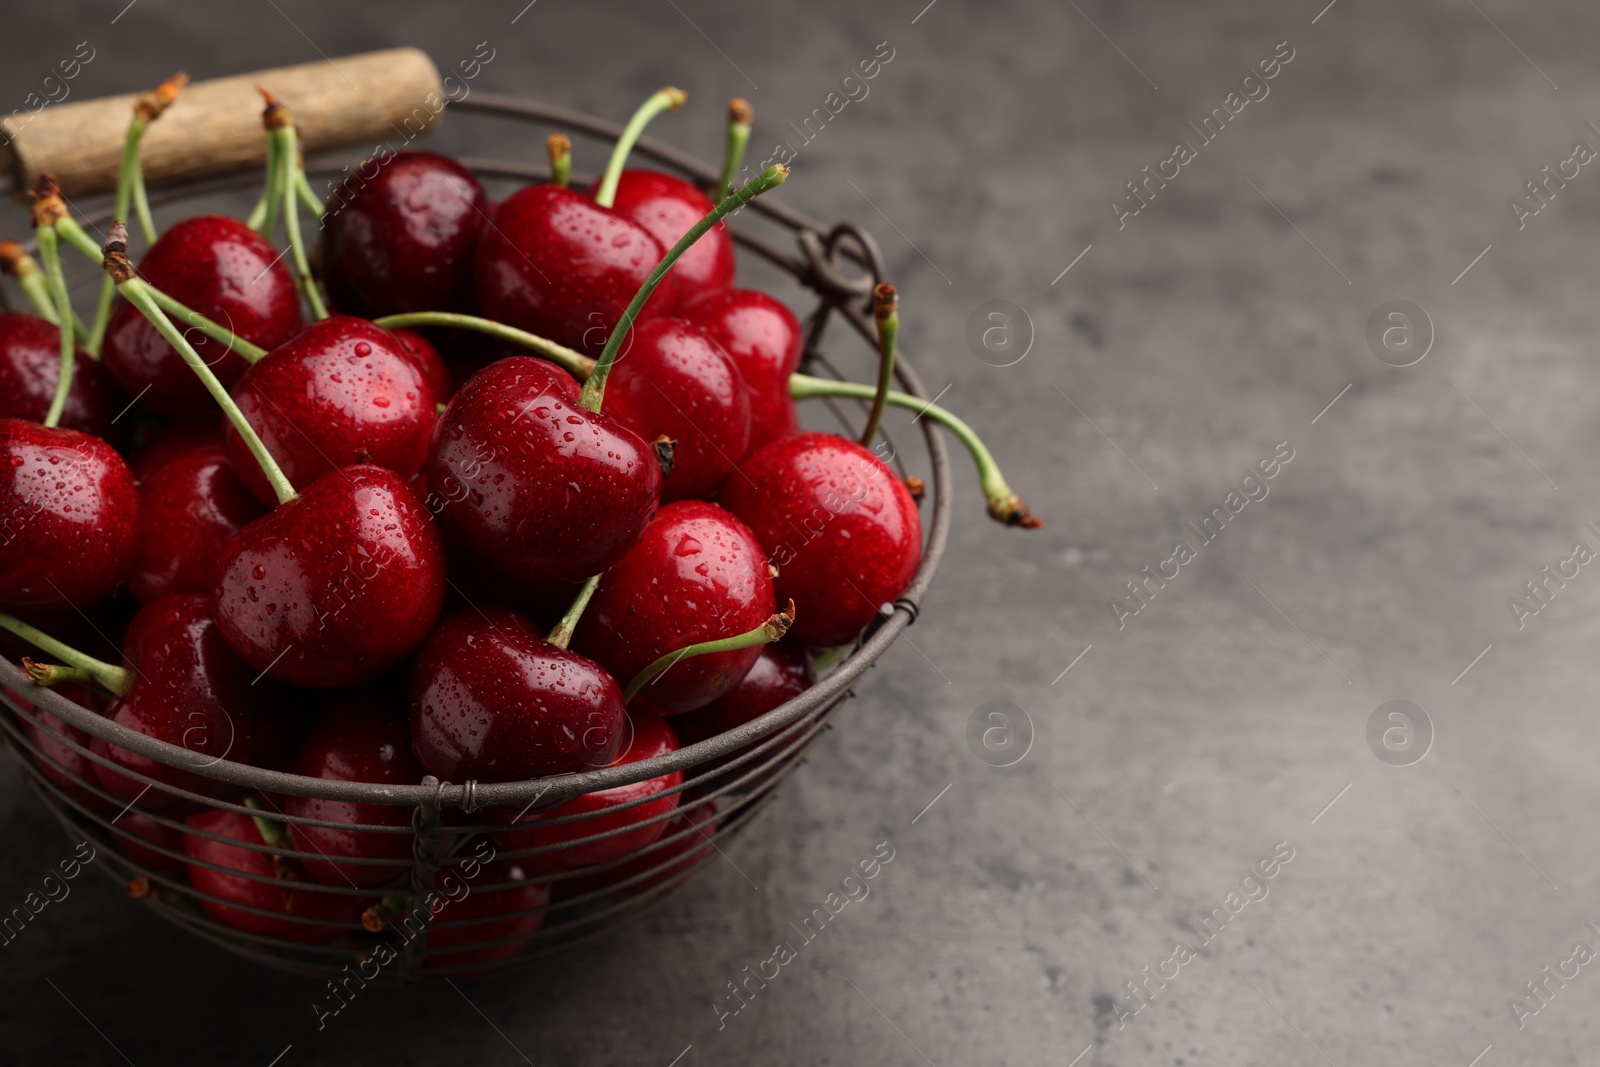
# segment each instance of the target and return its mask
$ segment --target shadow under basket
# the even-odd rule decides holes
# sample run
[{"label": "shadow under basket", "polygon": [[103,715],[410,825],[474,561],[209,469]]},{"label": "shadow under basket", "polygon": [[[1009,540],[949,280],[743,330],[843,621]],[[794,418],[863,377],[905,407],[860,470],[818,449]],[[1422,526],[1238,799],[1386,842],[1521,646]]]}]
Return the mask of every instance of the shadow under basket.
[{"label": "shadow under basket", "polygon": [[[90,867],[112,878],[168,920],[232,952],[276,968],[314,976],[334,976],[348,966],[366,981],[400,982],[501,970],[606,934],[637,917],[686,883],[756,817],[837,713],[857,679],[915,619],[947,545],[950,475],[944,441],[928,420],[919,429],[927,457],[926,538],[920,567],[904,592],[810,690],[750,723],[662,756],[592,771],[529,781],[451,784],[428,776],[415,785],[391,786],[309,778],[208,757],[137,733],[28,680],[17,665],[0,657],[0,728],[26,776],[76,844],[87,839],[97,852]],[[87,769],[106,760],[89,749],[93,738],[222,785],[217,791],[238,799],[252,790],[274,805],[291,796],[409,808],[409,825],[342,823],[265,811],[176,789],[122,769],[120,773],[196,808],[248,817],[267,816],[281,829],[292,823],[389,835],[405,840],[385,859],[346,857],[230,838],[111,795]],[[752,203],[730,228],[739,246],[788,273],[817,300],[806,321],[806,369],[841,376],[821,347],[825,327],[836,315],[875,354],[869,296],[886,271],[873,237],[851,222],[830,228],[765,197]],[[452,110],[573,132],[614,143],[621,126],[560,108],[477,92]],[[544,841],[528,842],[527,827],[488,820],[484,811],[547,811],[578,795],[678,774],[682,783],[619,807],[542,819]],[[210,895],[185,877],[184,865],[253,881],[288,903],[289,914]],[[311,883],[298,874],[302,863],[333,859],[348,868],[382,868],[380,889]],[[184,833],[261,854],[250,872],[184,855],[178,835]],[[656,141],[643,139],[635,152],[710,189],[719,171]],[[561,858],[629,834],[643,826],[662,828],[653,841],[609,862],[575,867]],[[153,203],[170,203],[253,185],[258,176],[240,175],[154,192]],[[484,177],[530,181],[549,177],[540,166],[466,157],[462,162]],[[928,397],[902,349],[896,374],[905,392]],[[606,817],[643,804],[654,804],[650,817],[618,827]],[[234,923],[217,922],[200,903],[230,906]],[[850,436],[856,436],[844,405],[828,402]],[[537,873],[525,881],[507,881],[512,865]],[[669,812],[660,798],[677,794]]]}]

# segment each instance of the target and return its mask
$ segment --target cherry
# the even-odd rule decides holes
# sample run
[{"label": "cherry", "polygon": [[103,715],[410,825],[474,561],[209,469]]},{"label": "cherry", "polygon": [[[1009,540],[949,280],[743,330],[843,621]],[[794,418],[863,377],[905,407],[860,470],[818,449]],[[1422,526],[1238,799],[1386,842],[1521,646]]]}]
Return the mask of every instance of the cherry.
[{"label": "cherry", "polygon": [[[289,768],[292,773],[314,778],[381,784],[415,784],[423,775],[411,752],[407,719],[403,710],[395,712],[379,692],[362,692],[340,697],[323,710],[294,755]],[[326,859],[302,860],[309,878],[325,884],[376,887],[401,879],[410,865],[400,862],[372,865],[338,862],[351,857],[403,861],[412,857],[412,836],[408,833],[385,833],[291,823],[287,829],[297,851],[322,854]],[[411,827],[411,807],[287,796],[283,805],[287,815],[350,824]]]},{"label": "cherry", "polygon": [[921,559],[921,524],[914,500],[894,472],[872,452],[835,434],[811,433],[780,439],[750,454],[724,486],[720,502],[748,525],[780,571],[775,584],[777,597],[793,599],[799,611],[790,635],[808,647],[834,647],[851,641],[879,611],[880,606],[896,598],[913,577]]},{"label": "cherry", "polygon": [[229,644],[255,669],[292,684],[319,687],[351,686],[375,678],[419,646],[430,631],[443,603],[446,582],[443,544],[422,502],[401,476],[380,467],[359,464],[326,474],[268,514],[242,528],[223,546],[214,587],[218,627]]},{"label": "cherry", "polygon": [[158,848],[180,854],[184,853],[186,834],[134,809],[128,809],[110,824],[116,848],[132,862],[153,873],[171,878],[181,877],[185,869],[184,861],[156,850]]},{"label": "cherry", "polygon": [[[313,324],[251,366],[230,391],[233,400],[297,490],[344,465],[372,463],[408,477],[421,468],[440,400],[416,356],[402,339],[362,319],[339,315]],[[231,423],[223,428],[224,442],[236,473],[257,498],[270,505],[276,502],[275,492],[243,438]]]},{"label": "cherry", "polygon": [[[773,580],[762,547],[746,525],[717,505],[696,501],[682,501],[664,506],[646,528],[639,544],[605,574],[591,603],[589,622],[578,631],[578,648],[598,661],[620,679],[631,680],[658,659],[688,645],[742,633],[762,624],[776,611]],[[672,665],[644,688],[651,699],[679,713],[701,707],[732,689],[755,662],[761,647],[751,647],[696,656]]]},{"label": "cherry", "polygon": [[455,390],[454,376],[449,364],[442,355],[438,346],[421,333],[411,329],[395,329],[390,332],[401,340],[415,361],[439,402],[446,402]]},{"label": "cherry", "polygon": [[733,360],[701,330],[682,318],[656,318],[637,326],[626,358],[618,362],[609,382],[607,412],[648,442],[664,436],[676,442],[669,469],[662,481],[662,501],[712,497],[748,447],[750,435],[750,404],[742,377]]},{"label": "cherry", "polygon": [[[289,339],[301,326],[301,312],[294,277],[276,249],[242,222],[224,216],[197,216],[176,223],[158,238],[139,264],[139,273],[149,284],[256,345],[271,349]],[[179,355],[133,305],[123,303],[114,311],[104,342],[103,358],[107,370],[124,392],[149,411],[173,418],[211,418],[215,413],[204,388]],[[244,374],[247,364],[243,356],[194,328],[186,328],[188,340],[226,386]],[[181,331],[189,324],[176,322]]]},{"label": "cherry", "polygon": [[[665,248],[669,248],[714,207],[714,203],[691,183],[659,171],[629,168],[620,174],[613,209],[646,230]],[[733,242],[725,224],[719,223],[687,251],[672,269],[681,292],[688,293],[732,285],[736,270]]]},{"label": "cherry", "polygon": [[619,686],[595,661],[547,642],[530,620],[502,607],[461,610],[442,620],[419,652],[410,677],[411,739],[416,758],[428,772],[446,781],[509,781],[569,773],[609,765],[622,744],[626,714]]},{"label": "cherry", "polygon": [[760,646],[756,662],[733,689],[708,705],[674,720],[674,727],[685,744],[692,744],[729,731],[754,720],[795,698],[815,684],[817,675],[811,658],[805,649],[782,643]]},{"label": "cherry", "polygon": [[630,549],[658,505],[661,471],[653,450],[639,436],[608,415],[587,410],[577,402],[571,377],[551,363],[528,357],[510,357],[484,368],[459,389],[435,427],[426,467],[430,489],[440,504],[436,513],[447,534],[485,564],[512,577],[527,580],[563,579],[577,583],[610,567]]},{"label": "cherry", "polygon": [[[535,185],[512,194],[499,207],[494,225],[485,229],[478,242],[472,269],[477,306],[483,315],[593,355],[599,353],[632,298],[664,254],[665,247],[643,227],[577,191],[552,185]],[[677,280],[670,274],[646,305],[646,314],[669,314],[678,301]]]},{"label": "cherry", "polygon": [[[7,694],[26,706],[36,721],[25,724],[30,739],[39,752],[32,758],[40,773],[70,797],[92,811],[104,811],[109,805],[82,783],[95,784],[94,762],[72,745],[88,750],[92,741],[91,735],[34,705],[22,695],[7,690]],[[69,682],[53,686],[54,691],[82,707],[100,711],[105,705],[105,699],[88,686]]]},{"label": "cherry", "polygon": [[[15,312],[0,313],[0,417],[42,422],[52,400],[60,372],[60,336],[58,328],[38,316]],[[115,423],[126,404],[101,366],[78,347],[66,404],[58,425],[110,440],[120,437]]]},{"label": "cherry", "polygon": [[235,531],[265,514],[266,510],[232,471],[220,440],[176,454],[144,478],[141,485],[141,536],[138,558],[128,578],[129,589],[142,604],[166,595],[179,592],[209,594],[221,548]]},{"label": "cherry", "polygon": [[[453,875],[458,885],[464,878],[464,871],[454,867],[440,868],[434,883],[449,901],[426,934],[425,970],[459,970],[512,958],[524,951],[532,934],[542,927],[551,893],[549,884],[529,881],[533,876],[526,863],[503,860],[480,864],[463,897],[449,899]],[[486,943],[516,937],[502,945]],[[456,946],[465,946],[453,951],[438,951]]]},{"label": "cherry", "polygon": [[134,564],[139,542],[139,498],[133,478],[125,462],[106,441],[76,430],[0,418],[0,604],[50,607],[86,605],[110,595]]},{"label": "cherry", "polygon": [[165,463],[198,447],[214,443],[220,445],[222,440],[220,423],[216,421],[204,422],[168,422],[156,430],[132,455],[130,467],[137,481],[142,485]]},{"label": "cherry", "polygon": [[346,313],[371,318],[394,313],[431,310],[466,311],[472,302],[472,253],[486,220],[487,196],[474,175],[455,160],[427,151],[402,151],[381,161],[374,176],[351,174],[332,191],[324,217],[323,272],[332,302]]},{"label": "cherry", "polygon": [[[223,641],[213,617],[213,600],[203,595],[175,594],[148,604],[134,619],[124,640],[125,678],[111,687],[122,691],[106,715],[120,725],[192,751],[201,767],[222,759],[258,766],[273,767],[287,751],[287,731],[281,709],[276,706],[283,694],[249,667]],[[156,761],[96,738],[90,748],[110,764],[96,764],[95,775],[108,791],[149,811],[168,812],[194,808],[193,802],[117,773],[119,769],[141,774],[162,784],[209,797],[226,797],[234,787],[184,768]]]},{"label": "cherry", "polygon": [[666,842],[651,850],[635,855],[605,870],[565,880],[556,884],[562,895],[568,897],[611,888],[623,896],[635,896],[668,884],[698,865],[715,850],[717,800],[707,800],[688,808],[682,806],[666,821],[659,839]]},{"label": "cherry", "polygon": [[[199,905],[215,921],[232,928],[265,937],[311,944],[329,943],[354,930],[370,900],[356,895],[336,894],[309,886],[255,880],[274,879],[298,880],[294,862],[244,845],[259,846],[270,844],[255,818],[235,811],[218,809],[189,817],[185,822],[192,830],[185,837],[183,849],[190,860],[186,868]],[[226,840],[217,841],[199,834],[210,833]],[[203,864],[211,864],[227,870],[215,870]]]},{"label": "cherry", "polygon": [[700,327],[734,359],[744,380],[750,403],[752,429],[749,447],[751,451],[781,437],[802,432],[794,402],[790,399],[788,381],[799,365],[804,341],[802,326],[789,308],[767,294],[753,290],[727,288],[705,292],[685,302],[678,313]]},{"label": "cherry", "polygon": [[[576,797],[559,806],[535,815],[523,815],[517,828],[503,834],[507,847],[516,850],[555,845],[568,846],[527,857],[522,861],[540,869],[567,870],[608,863],[640,850],[662,836],[668,823],[662,817],[677,808],[681,793],[673,791],[683,780],[683,771],[674,771],[661,776]],[[654,715],[636,712],[631,715],[633,729],[632,744],[612,760],[610,766],[625,765],[677,751],[681,746],[668,721]],[[572,844],[586,837],[614,831],[622,831],[598,840]],[[552,818],[581,815],[589,817],[553,824]],[[491,817],[508,818],[513,813],[490,810]],[[644,803],[618,810],[611,809],[650,797]]]}]

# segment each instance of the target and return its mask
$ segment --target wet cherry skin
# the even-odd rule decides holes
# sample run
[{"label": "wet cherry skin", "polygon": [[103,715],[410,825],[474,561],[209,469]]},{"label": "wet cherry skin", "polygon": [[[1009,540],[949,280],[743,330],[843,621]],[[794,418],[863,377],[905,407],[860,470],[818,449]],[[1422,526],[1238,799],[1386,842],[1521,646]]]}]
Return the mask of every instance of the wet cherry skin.
[{"label": "wet cherry skin", "polygon": [[439,504],[436,514],[447,535],[488,567],[517,579],[582,581],[610,567],[631,548],[658,505],[661,485],[660,465],[651,446],[609,414],[590,412],[577,403],[572,378],[554,364],[527,357],[510,357],[482,369],[459,389],[435,426],[426,467],[429,490]]},{"label": "wet cherry skin", "polygon": [[689,807],[686,799],[665,823],[659,841],[666,842],[651,850],[634,855],[609,868],[555,883],[558,895],[568,899],[579,894],[608,889],[622,896],[635,896],[673,882],[713,853],[717,831],[718,801],[709,799]]},{"label": "wet cherry skin", "polygon": [[[569,870],[616,861],[656,841],[665,831],[669,821],[659,818],[678,808],[680,792],[667,793],[683,783],[682,770],[642,781],[582,795],[546,811],[522,816],[517,828],[500,835],[507,849],[517,850],[562,844],[568,847],[524,857],[521,861],[536,870]],[[667,720],[646,712],[632,711],[632,743],[611,761],[611,766],[625,765],[677,751],[681,745]],[[583,838],[616,830],[624,831],[597,841],[569,844]],[[576,814],[590,817],[558,824],[548,820]],[[511,820],[518,813],[490,810],[490,817]],[[648,797],[656,798],[618,811],[609,810]]]},{"label": "wet cherry skin", "polygon": [[446,586],[444,546],[425,506],[407,482],[391,470],[355,464],[312,481],[299,496],[236,532],[221,551],[214,589],[218,627],[229,644],[257,670],[291,684],[315,687],[349,687],[375,678],[423,643],[442,607]]},{"label": "wet cherry skin", "polygon": [[[742,634],[762,624],[776,612],[774,585],[762,547],[746,525],[718,505],[697,501],[680,501],[662,507],[634,548],[604,576],[577,632],[577,648],[599,661],[619,679],[630,680],[657,659],[694,643]],[[672,665],[643,689],[650,699],[677,713],[699,708],[732,689],[757,660],[760,645],[743,649],[696,656]]]},{"label": "wet cherry skin", "polygon": [[674,719],[673,726],[685,744],[692,744],[728,731],[752,721],[798,696],[815,684],[817,675],[810,656],[804,649],[785,641],[762,646],[754,664],[733,689],[701,709]]},{"label": "wet cherry skin", "polygon": [[423,769],[443,780],[501,782],[569,773],[609,765],[623,743],[627,719],[619,688],[613,677],[591,659],[548,643],[531,621],[506,608],[486,607],[481,611],[466,608],[443,619],[418,653],[409,682],[412,748]]},{"label": "wet cherry skin", "polygon": [[[499,207],[493,224],[482,231],[475,254],[473,274],[476,303],[482,315],[597,356],[622,313],[667,250],[647,230],[613,210],[599,206],[582,192],[546,184],[526,187],[507,198]],[[675,272],[669,272],[642,310],[640,318],[671,313],[679,298]]]},{"label": "wet cherry skin", "polygon": [[788,307],[765,293],[747,289],[728,288],[705,292],[685,300],[679,314],[699,326],[733,358],[742,375],[750,400],[752,430],[749,448],[751,452],[777,438],[802,432],[795,406],[789,395],[788,378],[798,369],[805,337],[800,323]]},{"label": "wet cherry skin", "polygon": [[[188,874],[198,904],[215,921],[238,930],[268,937],[310,944],[328,943],[357,930],[363,911],[374,902],[360,895],[331,893],[301,879],[293,861],[277,862],[274,855],[227,841],[258,846],[266,844],[253,818],[242,813],[218,809],[191,816],[185,821],[191,830],[184,838],[184,853],[189,857]],[[270,884],[241,876],[268,878],[292,877],[296,884]],[[230,905],[240,905],[275,913],[263,915]],[[228,839],[220,842],[199,835],[201,831]],[[241,874],[209,869],[201,864],[209,863]]]},{"label": "wet cherry skin", "polygon": [[132,568],[138,551],[140,502],[131,471],[114,449],[101,439],[76,430],[7,418],[0,420],[0,604],[11,606],[82,607],[109,596]]},{"label": "wet cherry skin", "polygon": [[402,151],[380,161],[372,178],[359,173],[349,175],[331,192],[324,221],[323,252],[324,274],[332,302],[345,313],[371,318],[416,311],[464,311],[470,309],[472,254],[486,219],[487,197],[477,179],[458,162],[429,151]]},{"label": "wet cherry skin", "polygon": [[[0,313],[0,417],[42,422],[52,401],[60,369],[59,331],[55,326],[35,315],[16,312]],[[77,348],[73,376],[59,425],[119,443],[131,420],[117,420],[128,402],[119,395],[102,365]]]},{"label": "wet cherry skin", "polygon": [[902,482],[881,459],[856,443],[833,434],[811,433],[780,439],[750,454],[725,484],[720,503],[747,523],[780,573],[775,581],[778,599],[794,599],[798,614],[788,638],[808,647],[823,648],[849,643],[884,605],[895,600],[913,577],[921,560],[921,527],[916,505]]},{"label": "wet cherry skin", "polygon": [[[379,784],[416,784],[424,775],[411,753],[408,724],[403,705],[394,703],[384,692],[362,691],[343,695],[321,711],[290,762],[289,771],[306,777]],[[410,864],[370,865],[338,862],[349,857],[408,861],[412,856],[412,834],[392,834],[291,823],[288,828],[296,850],[327,857],[302,861],[310,879],[333,886],[378,887],[404,879]],[[411,827],[412,807],[329,800],[290,795],[284,798],[284,814],[340,823]]]},{"label": "wet cherry skin", "polygon": [[[651,234],[664,249],[669,249],[716,206],[695,186],[674,176],[648,169],[626,169],[620,174],[613,207],[616,212],[636,223]],[[682,293],[689,294],[733,285],[736,269],[733,241],[725,223],[719,222],[684,253],[671,270]]]},{"label": "wet cherry skin", "polygon": [[[421,468],[440,400],[413,351],[399,337],[364,320],[346,316],[335,316],[312,325],[250,367],[229,392],[294,487],[301,489],[337,468],[357,463],[378,465],[408,478]],[[264,504],[277,503],[270,486],[236,428],[227,423],[223,430],[225,445],[236,474]]]},{"label": "wet cherry skin", "polygon": [[750,405],[745,385],[735,362],[704,332],[684,319],[658,316],[636,328],[626,358],[617,363],[607,383],[604,410],[648,442],[665,436],[676,442],[671,467],[662,482],[662,501],[711,498],[747,450],[750,436]]},{"label": "wet cherry skin", "polygon": [[[109,707],[107,717],[122,726],[190,750],[202,767],[221,759],[263,767],[276,767],[287,753],[289,724],[279,704],[285,697],[282,691],[243,662],[222,639],[213,618],[213,601],[204,595],[175,594],[150,603],[136,615],[123,642],[124,660],[133,673],[132,687]],[[230,797],[237,787],[181,767],[163,764],[96,738],[90,749],[111,762],[111,766],[96,764],[95,775],[108,791],[149,811],[163,813],[194,809],[196,803],[119,774],[116,767],[207,797]]]},{"label": "wet cherry skin", "polygon": [[138,558],[127,579],[131,593],[143,604],[166,595],[179,592],[209,594],[221,549],[235,531],[267,513],[265,508],[236,476],[219,441],[194,447],[168,459],[140,482],[141,536]]},{"label": "wet cherry skin", "polygon": [[130,459],[130,468],[141,487],[156,470],[170,460],[202,445],[215,444],[220,445],[222,440],[220,420],[207,421],[168,422],[155,430],[141,445],[137,446]]},{"label": "wet cherry skin", "polygon": [[[239,220],[222,216],[195,216],[170,226],[139,262],[138,273],[146,282],[248,341],[270,351],[299,331],[302,323],[298,292],[288,263],[271,244]],[[172,418],[199,419],[215,417],[217,407],[195,374],[138,309],[123,300],[114,311],[104,341],[103,364],[122,391],[149,412]],[[194,349],[226,387],[243,374],[248,364],[243,357],[188,324],[174,319]]]},{"label": "wet cherry skin", "polygon": [[[429,970],[467,971],[519,955],[527,946],[529,937],[541,928],[546,914],[543,909],[551,897],[550,884],[529,881],[534,875],[525,863],[515,860],[499,860],[477,865],[475,876],[468,878],[470,866],[440,868],[434,886],[449,901],[438,914],[427,935],[424,969]],[[508,938],[519,938],[499,945],[485,943]],[[455,946],[467,946],[451,951],[439,951]]]}]

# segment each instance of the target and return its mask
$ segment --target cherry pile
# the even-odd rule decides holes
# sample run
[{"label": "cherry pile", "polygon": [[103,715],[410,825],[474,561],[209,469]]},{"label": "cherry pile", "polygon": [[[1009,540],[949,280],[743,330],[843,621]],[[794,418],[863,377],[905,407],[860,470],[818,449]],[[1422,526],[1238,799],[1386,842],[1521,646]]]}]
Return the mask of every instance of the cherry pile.
[{"label": "cherry pile", "polygon": [[[904,590],[921,563],[920,482],[900,477],[871,447],[885,404],[909,407],[948,427],[972,451],[991,515],[1008,525],[1037,526],[969,427],[944,410],[891,390],[899,298],[886,284],[874,296],[882,372],[876,386],[799,375],[804,330],[772,295],[737,287],[734,242],[722,218],[787,178],[781,166],[732,191],[750,111],[736,100],[720,189],[624,164],[646,121],[684,102],[671,88],[649,98],[590,189],[569,186],[570,142],[551,136],[552,178],[494,201],[461,163],[423,150],[393,154],[373,173],[349,174],[324,203],[310,193],[288,107],[268,94],[266,187],[249,219],[196,215],[156,233],[144,200],[137,140],[183,87],[181,76],[139,99],[118,190],[117,217],[136,219],[147,245],[135,264],[123,222],[93,238],[45,178],[34,194],[38,260],[6,241],[0,257],[35,309],[0,316],[0,628],[30,676],[127,728],[189,750],[168,764],[124,750],[38,711],[30,725],[41,772],[85,810],[113,819],[114,844],[155,876],[138,885],[244,934],[314,944],[405,921],[412,857],[411,808],[245,792],[204,772],[219,759],[345,783],[509,782],[640,762],[750,722],[796,696]],[[555,892],[656,884],[703,856],[718,808],[678,772],[541,808],[484,811],[507,858],[476,865],[481,887],[451,914],[476,924],[432,932],[430,960],[467,967],[517,954]],[[802,430],[794,400],[824,395],[867,401],[871,424],[861,440]],[[78,317],[64,283],[65,250],[102,265],[106,277],[91,321]],[[303,210],[321,219],[315,251],[300,230]]]}]

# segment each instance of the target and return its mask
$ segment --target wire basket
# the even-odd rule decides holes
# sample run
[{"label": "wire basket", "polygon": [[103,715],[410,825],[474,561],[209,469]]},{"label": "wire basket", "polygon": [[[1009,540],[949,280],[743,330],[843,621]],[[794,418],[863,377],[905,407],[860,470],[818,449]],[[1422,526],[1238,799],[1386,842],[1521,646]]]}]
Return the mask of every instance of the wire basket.
[{"label": "wire basket", "polygon": [[[167,919],[236,954],[279,969],[320,977],[358,971],[363,981],[401,982],[501,970],[605,934],[637,917],[695,876],[764,807],[832,719],[862,673],[913,623],[946,548],[950,514],[948,457],[939,433],[926,421],[920,429],[927,456],[926,541],[919,569],[904,592],[811,689],[751,722],[667,754],[607,768],[528,781],[447,783],[428,775],[415,785],[381,785],[310,778],[204,756],[125,728],[51,690],[32,685],[17,665],[0,657],[0,727],[24,774],[75,842],[90,841],[97,851],[93,865]],[[886,271],[872,236],[850,222],[828,228],[785,205],[761,198],[730,231],[741,246],[789,274],[817,298],[805,325],[807,369],[842,376],[821,349],[825,327],[837,314],[875,351],[869,296]],[[251,791],[266,799],[266,810],[187,792],[118,766],[118,773],[205,811],[268,819],[272,823],[409,838],[389,859],[340,855],[237,840],[122,801],[81,770],[110,761],[90,749],[92,738],[223,785],[239,799]],[[556,107],[477,92],[454,108],[510,120],[543,124],[614,143],[622,126]],[[529,837],[528,824],[494,821],[485,810],[546,812],[580,795],[665,778],[677,784],[616,806],[540,819],[544,840]],[[286,796],[410,809],[410,825],[349,822],[283,814]],[[184,867],[246,879],[283,895],[293,916],[212,895],[184,877]],[[393,881],[378,889],[307,882],[299,865],[331,860],[342,866],[385,869]],[[183,854],[177,833],[258,853],[268,873],[247,872]],[[642,139],[636,152],[711,188],[719,171],[657,141]],[[526,181],[549,177],[537,165],[466,157],[461,162],[482,176]],[[242,175],[166,189],[151,198],[161,204],[247,186],[256,176]],[[606,843],[661,826],[656,838],[618,858],[578,865],[579,855],[619,851]],[[906,392],[928,397],[902,349],[895,373]],[[751,217],[793,237],[795,252],[749,231]],[[263,932],[217,921],[196,902],[225,906]],[[493,881],[500,860],[539,872],[523,881]],[[653,804],[649,817],[617,826],[614,814]],[[318,906],[294,914],[293,901],[314,893]],[[828,402],[848,429],[846,411]]]}]

